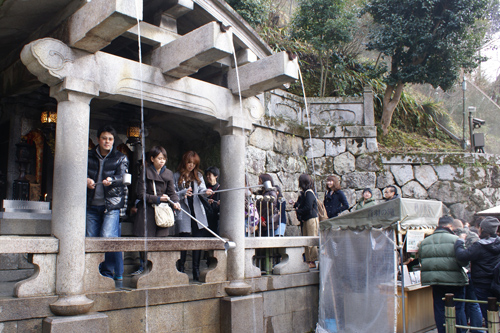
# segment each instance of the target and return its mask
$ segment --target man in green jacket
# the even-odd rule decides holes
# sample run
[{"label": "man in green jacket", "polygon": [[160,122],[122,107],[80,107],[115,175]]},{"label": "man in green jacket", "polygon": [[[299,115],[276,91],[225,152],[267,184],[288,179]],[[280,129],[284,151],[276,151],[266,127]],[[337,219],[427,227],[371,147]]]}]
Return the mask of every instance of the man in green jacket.
[{"label": "man in green jacket", "polygon": [[[454,246],[455,242],[458,238],[453,231],[453,218],[449,216],[444,216],[439,219],[438,226],[432,235],[425,238],[419,245],[419,255],[421,266],[421,281],[422,285],[431,285],[433,294],[434,314],[437,329],[439,333],[445,333],[444,323],[445,323],[444,303],[443,299],[446,293],[453,293],[455,298],[465,298],[465,287],[468,283],[468,279],[463,267],[467,265],[467,262],[459,262],[455,256]],[[464,306],[464,302],[455,302],[456,318],[456,324],[461,325],[466,325]],[[460,328],[456,332],[464,332]]]}]

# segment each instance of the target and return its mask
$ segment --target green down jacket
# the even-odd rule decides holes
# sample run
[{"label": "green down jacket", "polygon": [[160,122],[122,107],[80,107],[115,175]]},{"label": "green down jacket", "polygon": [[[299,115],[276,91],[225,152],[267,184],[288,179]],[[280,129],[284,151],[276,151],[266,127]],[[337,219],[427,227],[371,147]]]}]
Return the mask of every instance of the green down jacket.
[{"label": "green down jacket", "polygon": [[462,286],[468,284],[468,279],[463,267],[469,263],[458,261],[455,257],[454,243],[459,238],[447,229],[438,227],[433,234],[425,238],[419,245],[419,255],[421,266],[421,285],[443,285]]}]

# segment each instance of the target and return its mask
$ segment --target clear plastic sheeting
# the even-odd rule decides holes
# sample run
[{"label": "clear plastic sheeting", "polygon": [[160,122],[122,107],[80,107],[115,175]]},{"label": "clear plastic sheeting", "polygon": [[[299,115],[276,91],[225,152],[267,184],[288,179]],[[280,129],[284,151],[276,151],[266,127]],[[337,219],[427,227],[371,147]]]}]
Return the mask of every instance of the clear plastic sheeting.
[{"label": "clear plastic sheeting", "polygon": [[393,228],[355,230],[334,228],[328,228],[320,231],[320,295],[318,324],[316,332],[342,332],[349,333],[372,332],[383,333],[396,331],[397,316],[396,309],[396,269],[397,253],[395,249],[395,232]]}]

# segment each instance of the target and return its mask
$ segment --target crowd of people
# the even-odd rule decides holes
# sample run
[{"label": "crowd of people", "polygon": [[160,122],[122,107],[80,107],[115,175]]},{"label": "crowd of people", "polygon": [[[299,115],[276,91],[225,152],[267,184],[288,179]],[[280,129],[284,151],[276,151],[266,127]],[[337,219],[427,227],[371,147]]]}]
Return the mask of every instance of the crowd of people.
[{"label": "crowd of people", "polygon": [[[421,283],[432,287],[434,314],[437,329],[439,333],[445,333],[445,305],[443,299],[446,293],[452,293],[455,298],[473,300],[487,301],[489,297],[495,297],[499,296],[492,287],[492,283],[495,279],[495,271],[499,271],[500,255],[500,239],[497,234],[500,223],[496,217],[477,217],[473,226],[469,228],[468,224],[464,225],[462,221],[448,216],[444,216],[439,219],[438,226],[432,234],[427,237],[420,243],[418,255],[421,267]],[[488,327],[487,304],[455,302],[456,325],[469,325],[473,327]],[[457,332],[466,332],[466,329],[457,328]],[[479,329],[472,332],[485,332]]]}]

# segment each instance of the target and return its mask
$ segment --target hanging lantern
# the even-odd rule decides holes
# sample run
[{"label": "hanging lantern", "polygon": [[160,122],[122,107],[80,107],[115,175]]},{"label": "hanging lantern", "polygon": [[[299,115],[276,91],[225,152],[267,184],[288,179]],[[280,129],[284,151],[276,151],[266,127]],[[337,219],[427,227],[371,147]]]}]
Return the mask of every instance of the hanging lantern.
[{"label": "hanging lantern", "polygon": [[129,126],[127,129],[127,139],[128,137],[127,143],[131,144],[135,144],[139,142],[140,142],[141,130],[141,128],[137,126]]},{"label": "hanging lantern", "polygon": [[50,124],[56,124],[57,122],[57,112],[55,111],[43,111],[41,115],[41,122],[43,125]]}]

